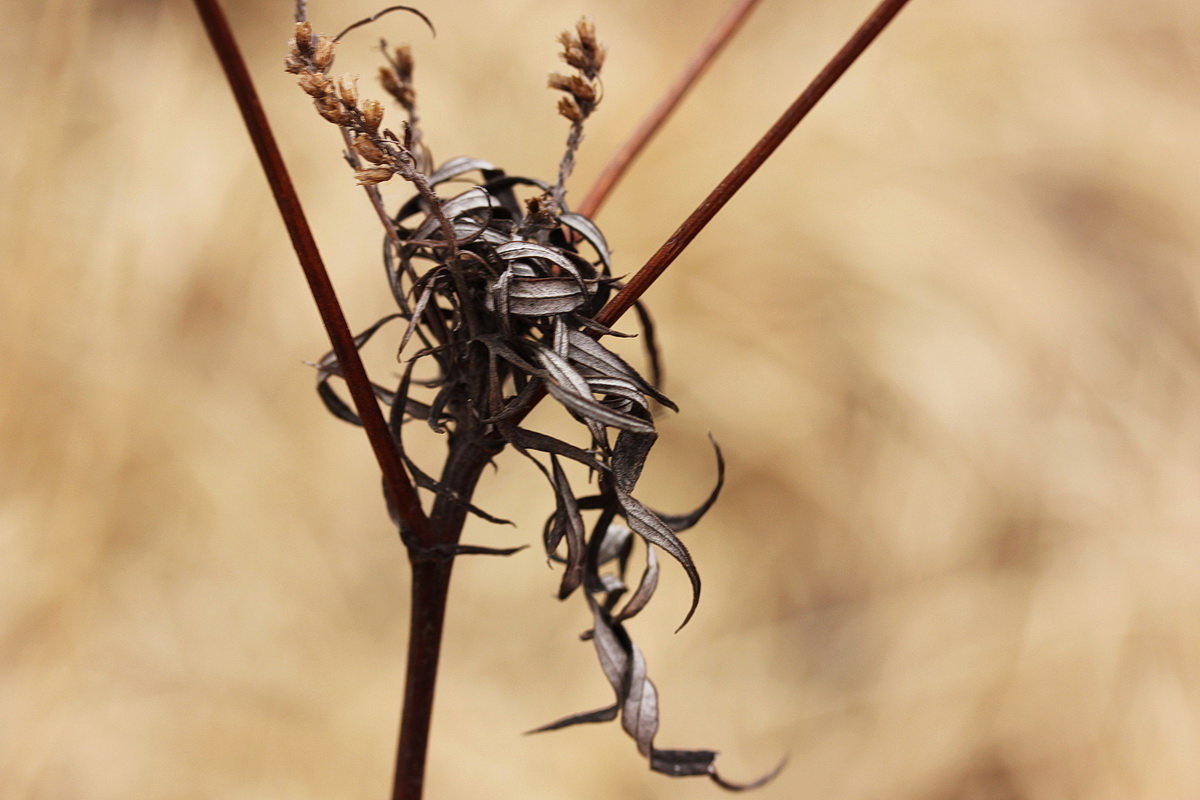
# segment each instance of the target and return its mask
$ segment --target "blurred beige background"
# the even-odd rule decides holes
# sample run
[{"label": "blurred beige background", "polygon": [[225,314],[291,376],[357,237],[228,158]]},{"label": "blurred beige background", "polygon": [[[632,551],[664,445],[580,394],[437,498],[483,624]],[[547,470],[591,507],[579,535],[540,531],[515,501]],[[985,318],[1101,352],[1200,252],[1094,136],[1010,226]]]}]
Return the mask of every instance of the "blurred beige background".
[{"label": "blurred beige background", "polygon": [[[717,435],[730,461],[728,490],[706,523],[687,536],[707,584],[697,620],[672,636],[686,603],[686,580],[668,565],[659,599],[633,627],[663,696],[661,746],[719,748],[726,776],[750,779],[790,752],[791,767],[759,797],[834,800],[1164,800],[1200,797],[1200,263],[1200,7],[1190,0],[976,3],[917,0],[652,292],[680,417],[667,420],[642,491],[651,504],[680,509],[701,499],[713,474],[705,433]],[[405,559],[382,510],[374,465],[361,434],[320,409],[305,361],[323,352],[323,334],[226,88],[188,2],[3,2],[8,99],[0,121],[0,331],[6,372],[0,396],[0,796],[11,798],[384,798],[398,715],[407,596]],[[716,787],[649,774],[616,724],[523,738],[521,730],[610,700],[590,647],[575,638],[588,623],[581,602],[555,603],[557,579],[534,549],[511,559],[464,559],[456,574],[430,767],[429,798],[712,798]],[[374,36],[413,42],[427,134],[437,156],[481,155],[521,174],[552,175],[565,131],[543,80],[556,65],[555,34],[586,12],[610,47],[605,100],[590,130],[574,185],[578,194],[726,6],[722,0],[431,2],[438,38],[399,15],[347,41],[339,67],[371,74]],[[868,3],[768,0],[600,216],[624,272],[632,272],[775,117],[867,12]],[[351,318],[360,327],[388,310],[376,225],[338,156],[338,140],[280,68],[289,28],[288,2],[235,3],[232,15]],[[532,545],[550,504],[540,475],[511,457],[480,491],[483,505],[522,524],[515,530],[471,523],[470,542]],[[314,21],[327,32],[378,8],[359,1],[311,4]]]}]

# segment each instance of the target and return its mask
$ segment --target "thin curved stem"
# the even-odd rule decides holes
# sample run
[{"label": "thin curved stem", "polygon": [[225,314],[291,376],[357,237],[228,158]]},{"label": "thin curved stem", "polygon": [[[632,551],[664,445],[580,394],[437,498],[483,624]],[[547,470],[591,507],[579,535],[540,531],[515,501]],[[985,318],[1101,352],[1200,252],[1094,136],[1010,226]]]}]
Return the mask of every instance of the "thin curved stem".
[{"label": "thin curved stem", "polygon": [[883,0],[843,46],[767,132],[697,208],[679,227],[619,293],[609,301],[596,317],[596,321],[606,326],[614,324],[673,262],[757,170],[906,4],[909,0]]},{"label": "thin curved stem", "polygon": [[682,100],[728,43],[761,0],[736,0],[728,12],[724,15],[672,85],[612,157],[578,207],[578,212],[586,216],[593,216],[603,204],[616,185],[655,135],[660,130]]}]

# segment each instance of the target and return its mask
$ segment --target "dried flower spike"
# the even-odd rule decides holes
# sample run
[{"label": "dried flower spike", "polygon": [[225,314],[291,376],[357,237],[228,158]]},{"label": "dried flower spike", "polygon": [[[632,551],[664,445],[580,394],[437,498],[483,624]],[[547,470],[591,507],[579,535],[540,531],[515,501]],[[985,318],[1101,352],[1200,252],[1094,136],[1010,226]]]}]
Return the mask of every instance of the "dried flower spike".
[{"label": "dried flower spike", "polygon": [[373,132],[377,132],[382,122],[384,115],[384,109],[382,104],[378,100],[368,99],[362,102],[361,107],[364,123],[369,130]]},{"label": "dried flower spike", "polygon": [[316,110],[324,119],[341,127],[352,149],[350,159],[357,153],[378,167],[356,171],[358,185],[373,186],[397,174],[415,184],[426,199],[436,207],[437,199],[426,181],[421,167],[428,160],[418,146],[419,134],[415,126],[416,117],[411,86],[412,58],[407,48],[398,48],[383,73],[385,86],[395,88],[393,94],[403,97],[409,116],[403,141],[387,131],[379,132],[384,114],[382,104],[373,99],[360,100],[356,76],[345,76],[335,81],[327,76],[332,64],[334,49],[341,35],[392,10],[408,10],[425,19],[417,10],[396,6],[349,27],[338,37],[320,36],[314,39],[308,21],[297,22],[295,37],[290,41],[285,70],[298,74],[300,87],[313,98]]},{"label": "dried flower spike", "polygon": [[567,30],[558,38],[563,48],[560,58],[578,71],[577,75],[550,74],[548,81],[549,87],[564,92],[565,96],[559,98],[557,109],[559,114],[572,122],[566,148],[560,163],[558,178],[552,192],[555,199],[561,204],[565,195],[565,184],[574,168],[576,153],[583,137],[583,122],[593,113],[602,96],[602,86],[599,77],[606,51],[596,38],[594,26],[586,20],[580,20],[576,25],[574,34]]}]

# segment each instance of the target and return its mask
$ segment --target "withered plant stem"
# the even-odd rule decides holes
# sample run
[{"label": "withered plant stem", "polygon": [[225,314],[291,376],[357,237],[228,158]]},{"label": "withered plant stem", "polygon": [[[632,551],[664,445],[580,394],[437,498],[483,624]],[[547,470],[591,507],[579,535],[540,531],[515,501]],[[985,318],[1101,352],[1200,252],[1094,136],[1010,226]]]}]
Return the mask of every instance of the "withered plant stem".
[{"label": "withered plant stem", "polygon": [[[455,508],[448,514],[440,497],[433,511],[442,515],[441,525],[433,525],[422,511],[382,415],[346,321],[245,64],[218,0],[193,0],[229,82],[301,264],[356,407],[384,476],[385,486],[416,547],[409,546],[412,575],[409,640],[404,701],[392,794],[393,800],[420,800],[423,788],[425,764],[452,559],[424,560],[417,554],[432,552],[438,544],[456,545],[464,518]],[[460,450],[470,462],[456,467],[458,474],[449,474],[455,465],[448,463],[446,477],[458,479],[456,487],[469,496],[479,475],[493,451],[479,447]]]},{"label": "withered plant stem", "polygon": [[604,325],[611,326],[636,302],[778,147],[790,133],[906,4],[909,0],[883,0],[821,71],[746,155],[666,241],[646,264],[600,312],[594,319]]},{"label": "withered plant stem", "polygon": [[[413,560],[406,681],[393,781],[392,800],[422,800],[425,769],[449,584],[453,566],[453,557]],[[471,497],[482,471],[498,451],[498,445],[485,440],[475,431],[463,431],[461,440],[451,447],[441,478],[444,484],[452,487],[464,497]],[[465,521],[466,507],[441,494],[435,501],[430,520],[440,541],[457,544]]]},{"label": "withered plant stem", "polygon": [[672,85],[606,164],[587,195],[576,210],[586,216],[593,216],[649,142],[662,127],[679,104],[735,34],[761,0],[737,0],[720,20]]},{"label": "withered plant stem", "polygon": [[397,511],[415,542],[430,548],[436,544],[417,495],[405,471],[379,406],[333,287],[248,71],[219,0],[193,0],[230,85],[297,255],[346,382]]}]

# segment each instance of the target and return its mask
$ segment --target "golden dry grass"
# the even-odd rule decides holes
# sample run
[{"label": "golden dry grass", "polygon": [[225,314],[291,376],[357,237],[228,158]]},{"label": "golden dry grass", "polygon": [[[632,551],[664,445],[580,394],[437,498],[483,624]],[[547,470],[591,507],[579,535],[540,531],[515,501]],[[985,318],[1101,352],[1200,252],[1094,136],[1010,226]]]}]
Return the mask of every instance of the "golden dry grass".
[{"label": "golden dry grass", "polygon": [[[1199,316],[1200,6],[1188,0],[957,4],[917,1],[650,295],[664,334],[670,394],[681,404],[645,477],[647,499],[668,508],[696,502],[712,474],[705,433],[714,431],[731,462],[728,491],[706,523],[687,537],[707,582],[698,620],[672,637],[687,600],[682,575],[668,568],[661,598],[635,627],[663,696],[662,746],[715,746],[730,777],[753,776],[790,751],[791,768],[759,797],[840,800],[1161,800],[1200,797],[1200,320]],[[231,102],[188,3],[8,1],[0,34],[11,77],[0,127],[3,385],[0,389],[0,796],[16,798],[382,798],[390,774],[407,604],[404,557],[382,511],[375,470],[361,435],[319,409],[304,361],[324,350],[321,331]],[[518,732],[610,697],[588,647],[573,638],[587,624],[580,604],[552,601],[556,580],[536,554],[464,561],[456,575],[430,768],[430,798],[715,798],[715,787],[649,775],[615,725],[523,738]],[[724,6],[723,2],[463,2],[429,5],[439,38],[398,17],[382,25],[393,42],[412,37],[428,135],[438,155],[478,154],[520,173],[550,174],[564,133],[543,75],[554,67],[555,33],[589,12],[610,47],[606,100],[589,132],[575,186],[582,187]],[[768,2],[600,216],[625,271],[632,271],[775,116],[867,10],[864,4]],[[239,3],[233,15],[352,320],[361,326],[387,309],[375,224],[337,155],[337,140],[279,68],[288,31],[286,3]],[[519,530],[468,527],[471,542],[530,543],[550,502],[538,475],[511,458],[480,492],[485,507],[520,520]],[[360,1],[313,5],[314,20],[328,30],[376,9]],[[343,68],[371,71],[370,33],[343,49]]]}]

